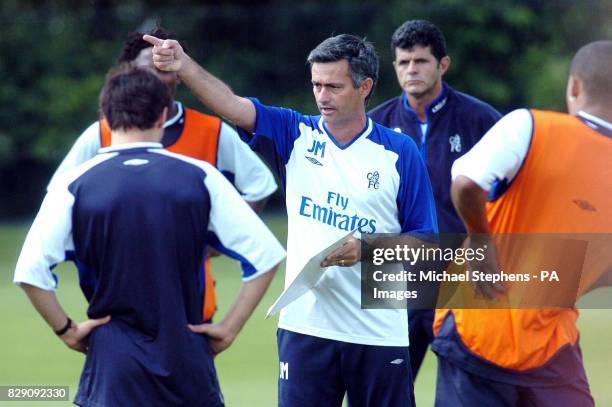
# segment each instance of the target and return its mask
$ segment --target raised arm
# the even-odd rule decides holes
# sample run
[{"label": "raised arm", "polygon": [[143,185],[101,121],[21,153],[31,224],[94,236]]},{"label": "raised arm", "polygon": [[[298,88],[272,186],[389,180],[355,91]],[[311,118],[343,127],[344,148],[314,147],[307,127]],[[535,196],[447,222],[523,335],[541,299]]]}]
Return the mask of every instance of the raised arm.
[{"label": "raised arm", "polygon": [[174,40],[164,40],[145,34],[142,38],[153,45],[153,60],[157,68],[164,71],[175,71],[183,81],[203,104],[219,115],[248,132],[252,132],[255,128],[256,112],[254,105],[249,99],[238,96],[223,82],[204,69],[184,52],[178,41]]}]

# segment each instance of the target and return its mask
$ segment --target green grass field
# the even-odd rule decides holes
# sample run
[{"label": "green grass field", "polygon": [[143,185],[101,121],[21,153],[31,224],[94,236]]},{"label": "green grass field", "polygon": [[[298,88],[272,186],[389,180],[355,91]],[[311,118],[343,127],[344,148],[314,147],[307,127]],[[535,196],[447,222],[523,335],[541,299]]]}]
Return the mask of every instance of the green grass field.
[{"label": "green grass field", "polygon": [[[23,293],[12,284],[12,275],[19,251],[27,230],[27,224],[0,225],[0,385],[69,385],[71,400],[75,393],[84,357],[66,348],[55,336],[31,306]],[[233,346],[215,359],[222,388],[228,406],[270,407],[276,405],[278,360],[276,354],[276,319],[264,320],[265,311],[282,290],[284,271],[280,270],[271,288]],[[579,321],[582,349],[592,392],[598,405],[607,406],[612,404],[612,391],[609,374],[612,367],[612,310],[584,310]],[[84,320],[86,305],[78,287],[75,268],[70,263],[56,268],[60,281],[58,298],[70,316],[76,320]],[[227,259],[217,258],[213,266],[216,278],[221,316],[231,302],[240,286],[240,272],[237,265]],[[415,386],[417,405],[432,406],[435,386],[435,357],[429,353]],[[266,217],[268,224],[284,244],[286,235],[286,226],[284,216]],[[0,405],[31,406],[50,405],[54,406],[71,405],[67,402],[0,402]]]}]

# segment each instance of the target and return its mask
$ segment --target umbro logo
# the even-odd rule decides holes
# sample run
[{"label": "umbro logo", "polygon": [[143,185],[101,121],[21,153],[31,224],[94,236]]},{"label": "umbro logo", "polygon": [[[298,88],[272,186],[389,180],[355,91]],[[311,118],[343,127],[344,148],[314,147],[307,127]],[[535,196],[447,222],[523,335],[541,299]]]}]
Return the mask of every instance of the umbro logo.
[{"label": "umbro logo", "polygon": [[145,159],[130,159],[123,162],[123,164],[127,166],[138,166],[143,165],[149,163],[149,161]]},{"label": "umbro logo", "polygon": [[313,157],[305,156],[305,158],[313,164],[321,166],[323,166],[323,164],[321,162],[314,158]]},{"label": "umbro logo", "polygon": [[398,365],[404,362],[404,359],[396,359],[392,361],[391,360],[390,364]]}]

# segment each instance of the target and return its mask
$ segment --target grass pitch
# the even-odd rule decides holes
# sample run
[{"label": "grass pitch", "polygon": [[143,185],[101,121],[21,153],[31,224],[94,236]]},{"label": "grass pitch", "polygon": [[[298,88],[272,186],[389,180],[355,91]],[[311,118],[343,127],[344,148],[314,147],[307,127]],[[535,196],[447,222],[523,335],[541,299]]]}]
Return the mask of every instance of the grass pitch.
[{"label": "grass pitch", "polygon": [[[55,385],[70,386],[70,400],[74,397],[84,357],[66,348],[55,336],[29,303],[25,295],[12,284],[13,270],[29,224],[4,224],[0,229],[0,385]],[[264,320],[265,311],[282,290],[285,269],[281,269],[264,299],[232,347],[217,357],[216,362],[222,389],[228,406],[270,407],[276,405],[278,362],[276,354],[276,319]],[[581,333],[581,345],[591,389],[597,404],[603,406],[612,405],[612,388],[610,384],[609,373],[612,368],[612,310],[583,310],[579,322]],[[71,318],[79,321],[85,318],[86,304],[78,286],[76,269],[69,263],[56,268],[60,282],[57,296]],[[237,264],[226,258],[216,258],[213,263],[219,304],[219,315],[223,315],[235,296],[240,286],[240,272]],[[417,405],[432,407],[435,387],[435,356],[429,352],[415,386]],[[266,221],[282,243],[286,243],[286,221],[284,216],[267,216]],[[0,402],[0,406],[57,406],[72,405],[71,402]]]}]

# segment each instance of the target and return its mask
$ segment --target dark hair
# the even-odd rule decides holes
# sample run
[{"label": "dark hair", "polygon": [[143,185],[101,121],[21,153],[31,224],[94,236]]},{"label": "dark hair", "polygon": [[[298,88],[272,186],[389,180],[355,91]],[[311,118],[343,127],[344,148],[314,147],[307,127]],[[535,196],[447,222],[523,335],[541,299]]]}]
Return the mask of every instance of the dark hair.
[{"label": "dark hair", "polygon": [[443,34],[435,25],[428,21],[424,20],[410,20],[405,22],[397,28],[392,37],[391,44],[391,51],[395,60],[395,48],[406,49],[410,49],[417,45],[423,47],[430,47],[432,55],[439,61],[447,55],[445,38]]},{"label": "dark hair", "polygon": [[[148,34],[161,39],[172,39],[177,40],[177,36],[173,32],[167,31],[163,28],[159,26],[145,33],[139,32],[129,32],[125,41],[124,40],[123,48],[118,59],[118,63],[130,62],[134,61],[142,50],[153,46],[151,44],[145,41],[142,38],[144,34]],[[186,49],[182,43],[183,49]]]},{"label": "dark hair", "polygon": [[110,72],[100,95],[99,101],[100,109],[112,130],[137,128],[143,130],[150,129],[159,118],[164,108],[170,105],[170,97],[168,87],[154,74],[145,70],[134,68],[126,69],[123,65]]},{"label": "dark hair", "polygon": [[584,91],[589,101],[608,105],[612,99],[612,76],[610,73],[610,66],[612,66],[612,41],[608,40],[600,40],[584,45],[575,55],[571,63],[570,74],[575,76],[583,82],[584,87]]},{"label": "dark hair", "polygon": [[379,62],[376,52],[372,43],[366,40],[356,36],[348,34],[342,34],[340,35],[328,38],[311,51],[307,59],[307,62],[311,68],[313,63],[321,63],[336,62],[344,59],[348,61],[352,81],[355,88],[359,87],[365,79],[370,78],[373,80],[373,85],[371,90],[365,101],[367,103],[373,94],[378,80]]}]

